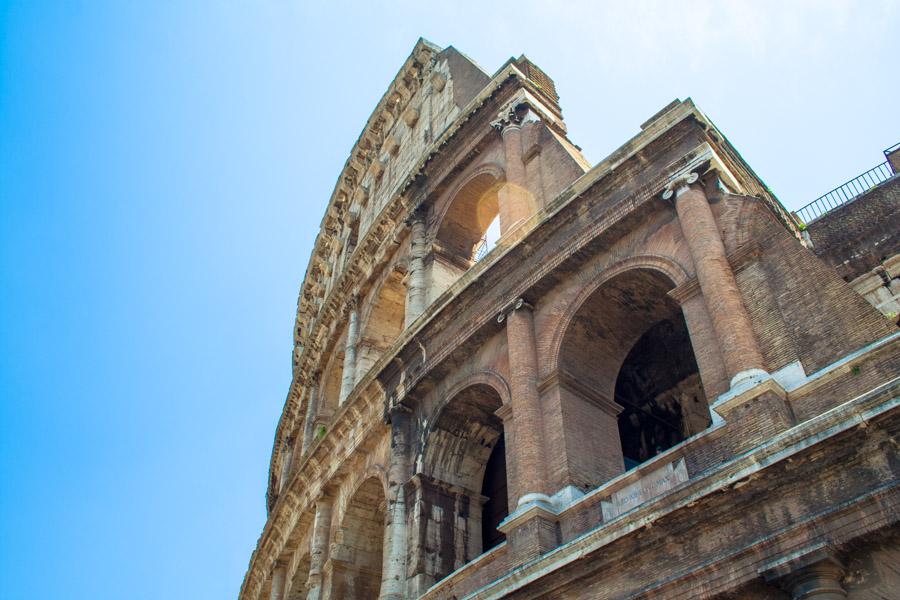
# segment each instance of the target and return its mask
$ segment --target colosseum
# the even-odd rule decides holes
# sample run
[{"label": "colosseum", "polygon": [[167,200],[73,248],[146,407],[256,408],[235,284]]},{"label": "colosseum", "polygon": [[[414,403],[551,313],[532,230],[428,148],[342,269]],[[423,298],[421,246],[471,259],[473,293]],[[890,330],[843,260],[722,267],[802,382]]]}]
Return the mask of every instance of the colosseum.
[{"label": "colosseum", "polygon": [[455,598],[785,598],[862,600],[900,597],[900,545],[897,434],[900,427],[900,335],[896,326],[900,288],[900,152],[888,152],[874,183],[841,201],[818,200],[812,218],[787,211],[714,124],[690,100],[674,101],[640,125],[638,134],[593,167],[569,137],[553,79],[525,57],[509,60],[492,76],[456,49],[419,40],[369,118],[336,181],[300,291],[294,336],[293,377],[275,435],[266,497],[268,517],[240,591],[240,600]]}]

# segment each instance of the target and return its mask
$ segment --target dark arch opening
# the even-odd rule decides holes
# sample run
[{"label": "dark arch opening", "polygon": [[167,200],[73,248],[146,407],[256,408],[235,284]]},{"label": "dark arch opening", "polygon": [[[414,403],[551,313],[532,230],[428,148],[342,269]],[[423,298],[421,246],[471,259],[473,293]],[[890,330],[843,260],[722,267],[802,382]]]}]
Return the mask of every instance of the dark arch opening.
[{"label": "dark arch opening", "polygon": [[427,560],[426,575],[436,582],[501,542],[505,539],[496,527],[508,514],[508,503],[503,422],[495,413],[502,405],[501,397],[493,387],[479,383],[467,387],[454,394],[438,414],[429,430],[422,459],[423,471],[414,504],[419,515],[416,520],[419,531],[412,536],[426,535],[426,531],[442,531],[437,549]]},{"label": "dark arch opening", "polygon": [[482,508],[482,552],[486,552],[506,540],[505,534],[498,530],[498,526],[509,514],[506,464],[505,437],[502,432],[493,449],[486,465],[481,494],[487,498]]},{"label": "dark arch opening", "polygon": [[569,453],[571,476],[577,486],[589,489],[647,460],[710,425],[709,413],[687,327],[680,306],[667,294],[675,285],[663,272],[645,268],[635,268],[618,274],[602,284],[579,306],[563,336],[559,357],[559,399],[564,414],[576,414],[578,418],[564,417],[568,437],[577,448]]},{"label": "dark arch opening", "polygon": [[615,389],[615,401],[624,408],[617,419],[626,471],[672,447],[709,426],[711,421],[695,358],[684,318],[681,314],[675,314],[671,318],[660,321],[650,327],[631,348],[619,372]]}]

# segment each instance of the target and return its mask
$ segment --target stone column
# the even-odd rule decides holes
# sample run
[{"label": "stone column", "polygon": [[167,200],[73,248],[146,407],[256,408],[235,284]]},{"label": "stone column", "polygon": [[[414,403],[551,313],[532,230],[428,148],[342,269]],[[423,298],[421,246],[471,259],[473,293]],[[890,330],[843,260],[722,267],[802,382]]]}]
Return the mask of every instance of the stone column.
[{"label": "stone column", "polygon": [[405,483],[410,479],[410,411],[404,407],[398,405],[390,411],[391,427],[391,449],[388,477],[389,492],[388,501],[388,522],[385,534],[385,548],[382,573],[382,583],[379,597],[384,600],[401,600],[406,597],[407,539],[407,507],[405,489]]},{"label": "stone column", "polygon": [[271,600],[283,600],[286,583],[287,569],[285,565],[279,561],[276,564],[272,574],[272,581],[269,599]]},{"label": "stone column", "polygon": [[330,530],[332,515],[333,499],[327,495],[323,495],[316,502],[316,511],[310,543],[310,566],[307,584],[308,593],[307,600],[318,600],[322,597],[323,569],[326,561],[330,539]]},{"label": "stone column", "polygon": [[727,258],[724,245],[706,195],[700,186],[694,185],[698,178],[697,173],[691,173],[673,183],[663,196],[668,199],[675,195],[675,205],[681,227],[694,263],[697,278],[722,352],[727,373],[731,380],[731,387],[754,377],[765,374],[763,358],[756,341],[751,324],[733,273]]},{"label": "stone column", "polygon": [[425,209],[421,207],[415,210],[411,216],[409,222],[411,230],[411,243],[409,265],[409,273],[405,319],[405,327],[407,327],[425,311],[427,299],[427,289],[425,267],[425,256],[427,252],[426,243],[426,224]]},{"label": "stone column", "polygon": [[353,389],[355,381],[356,355],[358,332],[358,304],[355,298],[350,301],[343,368],[339,400],[339,405],[342,405]]},{"label": "stone column", "polygon": [[404,486],[400,484],[396,498],[389,506],[389,519],[386,529],[385,555],[383,560],[382,581],[379,598],[383,600],[401,600],[405,598],[407,540],[407,512]]},{"label": "stone column", "polygon": [[533,322],[532,307],[520,297],[505,317],[506,322],[510,380],[514,447],[508,447],[507,454],[515,462],[519,483],[518,487],[520,495],[516,502],[519,506],[535,500],[549,501],[547,495],[547,480],[545,470],[546,456],[544,448],[542,416],[538,388],[537,358]]},{"label": "stone column", "polygon": [[317,412],[318,398],[318,390],[320,374],[317,371],[310,379],[309,385],[302,444],[302,454],[305,456],[315,437],[315,420]]},{"label": "stone column", "polygon": [[522,123],[522,118],[516,114],[514,110],[510,110],[509,114],[504,118],[494,123],[493,126],[500,131],[503,143],[505,158],[505,171],[506,181],[499,191],[498,198],[501,236],[505,235],[513,230],[533,214],[533,201],[527,187],[527,181],[524,163],[522,159],[522,145],[521,141]]}]

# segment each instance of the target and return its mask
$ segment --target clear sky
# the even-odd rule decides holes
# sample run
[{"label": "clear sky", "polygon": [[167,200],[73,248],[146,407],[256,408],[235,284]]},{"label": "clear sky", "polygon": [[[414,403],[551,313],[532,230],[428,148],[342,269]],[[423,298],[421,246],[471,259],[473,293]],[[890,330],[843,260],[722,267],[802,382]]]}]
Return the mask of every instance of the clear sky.
[{"label": "clear sky", "polygon": [[674,98],[692,96],[788,207],[794,209],[883,160],[881,150],[900,141],[900,4],[896,0],[831,2],[711,1],[649,2],[372,2],[358,3],[172,1],[0,2],[0,518],[0,599],[234,599],[265,518],[264,495],[272,439],[290,379],[291,333],[297,296],[314,236],[340,169],[370,112],[421,35],[442,46],[453,44],[492,73],[510,56],[525,53],[555,79],[572,138],[594,164],[636,133],[641,123]]}]

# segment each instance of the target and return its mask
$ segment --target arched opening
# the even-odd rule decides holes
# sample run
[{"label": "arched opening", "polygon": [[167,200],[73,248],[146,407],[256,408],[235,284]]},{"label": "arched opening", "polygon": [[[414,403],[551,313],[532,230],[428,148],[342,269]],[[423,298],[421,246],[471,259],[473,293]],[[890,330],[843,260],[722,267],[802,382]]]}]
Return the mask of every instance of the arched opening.
[{"label": "arched opening", "polygon": [[434,238],[429,267],[430,271],[431,290],[430,299],[436,298],[477,261],[486,254],[499,237],[499,211],[498,192],[502,181],[490,173],[482,173],[471,179],[455,194],[441,220]]},{"label": "arched opening", "polygon": [[345,334],[336,341],[321,378],[318,392],[319,398],[317,412],[317,425],[329,419],[336,411],[339,405],[341,386],[344,364]]},{"label": "arched opening", "polygon": [[400,272],[392,271],[387,277],[379,289],[373,305],[368,315],[359,340],[357,355],[356,382],[360,381],[383,354],[401,334],[404,328],[405,314],[406,291]]},{"label": "arched opening", "polygon": [[620,369],[615,388],[615,401],[624,408],[617,419],[626,470],[634,467],[708,427],[711,420],[685,321],[680,313],[651,326],[633,346]]},{"label": "arched opening", "polygon": [[340,526],[335,533],[331,551],[332,583],[331,598],[377,598],[381,588],[384,533],[386,522],[386,503],[383,488],[378,479],[373,477],[366,480],[357,490],[347,506]]},{"label": "arched opening", "polygon": [[569,483],[586,488],[601,484],[628,468],[632,468],[709,426],[710,417],[687,327],[680,308],[667,294],[674,286],[667,276],[652,269],[632,269],[617,275],[604,283],[585,300],[574,315],[563,337],[559,358],[559,385],[553,397],[560,406],[559,413],[579,415],[563,423],[570,445],[568,451],[570,475]]},{"label": "arched opening", "polygon": [[490,454],[486,466],[482,486],[481,493],[486,499],[482,507],[482,551],[486,552],[506,540],[506,536],[497,528],[509,514],[506,464],[505,437],[502,432]]},{"label": "arched opening", "polygon": [[464,261],[472,262],[476,250],[491,224],[499,216],[499,205],[498,200],[499,180],[493,175],[486,172],[473,178],[457,192],[442,220],[435,239],[435,247],[442,252]]},{"label": "arched opening", "polygon": [[[504,535],[496,529],[509,513],[505,449],[502,420],[494,413],[503,406],[499,394],[488,384],[475,384],[460,391],[446,404],[429,430],[425,443],[415,505],[418,512],[416,521],[421,533],[428,531],[440,532],[436,552],[423,565],[430,584],[436,582],[504,540]],[[424,542],[420,547],[412,549],[414,555],[430,554],[430,550]]]},{"label": "arched opening", "polygon": [[304,552],[303,556],[299,560],[293,575],[290,579],[288,590],[284,600],[306,600],[308,591],[307,584],[310,567],[310,558],[308,552]]}]

